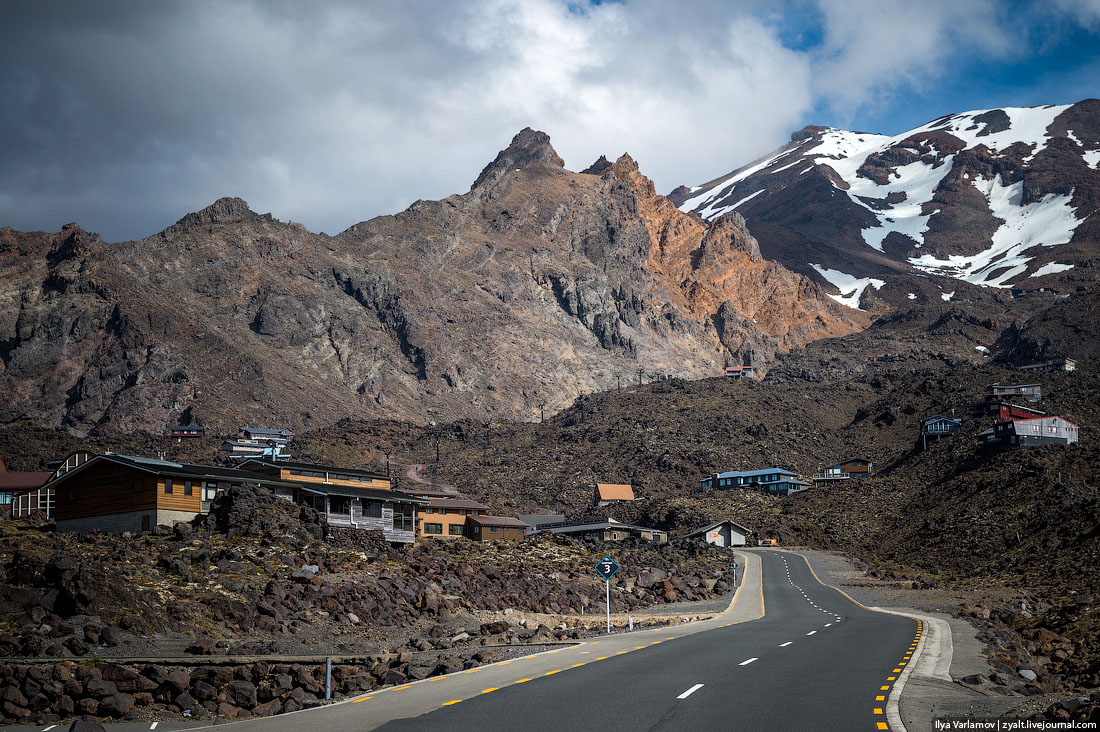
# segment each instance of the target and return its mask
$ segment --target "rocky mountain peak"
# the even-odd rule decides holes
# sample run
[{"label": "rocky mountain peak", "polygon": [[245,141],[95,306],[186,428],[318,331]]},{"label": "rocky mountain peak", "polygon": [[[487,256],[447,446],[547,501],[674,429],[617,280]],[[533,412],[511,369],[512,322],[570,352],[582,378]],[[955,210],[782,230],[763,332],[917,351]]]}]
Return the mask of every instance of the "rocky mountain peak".
[{"label": "rocky mountain peak", "polygon": [[501,151],[491,163],[484,168],[471,187],[471,191],[485,184],[494,182],[510,170],[524,169],[534,164],[541,163],[560,168],[564,168],[564,161],[552,147],[549,136],[543,132],[527,127],[514,136],[508,147]]},{"label": "rocky mountain peak", "polygon": [[162,232],[163,237],[170,240],[187,229],[198,226],[207,226],[215,224],[232,224],[260,217],[252,211],[246,201],[237,197],[223,197],[199,211],[187,214],[176,223]]},{"label": "rocky mountain peak", "polygon": [[599,175],[613,164],[604,155],[600,155],[600,157],[591,165],[587,168],[581,171],[581,173],[586,174]]}]

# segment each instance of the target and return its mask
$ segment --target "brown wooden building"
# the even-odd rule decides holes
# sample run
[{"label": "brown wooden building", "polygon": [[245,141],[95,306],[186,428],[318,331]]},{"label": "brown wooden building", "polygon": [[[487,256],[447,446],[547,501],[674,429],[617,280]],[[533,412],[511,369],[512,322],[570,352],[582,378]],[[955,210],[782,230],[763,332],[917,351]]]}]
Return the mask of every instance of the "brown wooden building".
[{"label": "brown wooden building", "polygon": [[481,542],[499,540],[522,540],[530,526],[517,518],[497,516],[483,516],[468,516],[467,521],[467,537],[472,540]]},{"label": "brown wooden building", "polygon": [[204,498],[207,503],[216,493],[233,485],[255,483],[273,490],[293,488],[291,483],[249,471],[208,466],[190,465],[141,457],[107,454],[97,456],[60,476],[50,483],[55,492],[55,514],[58,531],[90,531],[96,529],[109,532],[146,531],[157,525],[190,521],[204,510]]},{"label": "brown wooden building", "polygon": [[631,484],[616,484],[598,483],[593,486],[593,499],[596,506],[606,506],[614,503],[635,501],[635,495]]}]

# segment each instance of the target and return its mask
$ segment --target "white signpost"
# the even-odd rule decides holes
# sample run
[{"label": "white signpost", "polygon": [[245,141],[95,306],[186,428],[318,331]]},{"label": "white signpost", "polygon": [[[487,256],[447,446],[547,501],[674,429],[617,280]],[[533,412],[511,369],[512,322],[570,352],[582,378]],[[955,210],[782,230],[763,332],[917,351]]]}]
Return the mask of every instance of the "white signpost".
[{"label": "white signpost", "polygon": [[605,591],[606,623],[607,633],[610,634],[610,594],[609,590],[610,584],[610,579],[622,568],[611,556],[606,555],[594,567],[597,574],[605,579]]}]

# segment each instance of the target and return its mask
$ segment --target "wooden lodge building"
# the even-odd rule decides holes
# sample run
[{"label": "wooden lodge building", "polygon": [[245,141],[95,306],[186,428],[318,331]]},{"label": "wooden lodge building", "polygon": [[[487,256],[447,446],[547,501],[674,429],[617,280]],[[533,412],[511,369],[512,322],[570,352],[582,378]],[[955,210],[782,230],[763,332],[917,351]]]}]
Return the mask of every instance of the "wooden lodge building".
[{"label": "wooden lodge building", "polygon": [[764,469],[745,471],[729,471],[703,478],[700,484],[700,491],[707,492],[714,490],[755,489],[779,496],[785,496],[808,488],[809,484],[799,478],[796,472],[773,467]]},{"label": "wooden lodge building", "polygon": [[926,450],[929,437],[937,440],[943,437],[952,436],[959,434],[961,430],[962,420],[941,416],[943,415],[937,415],[926,418],[921,421],[920,432],[922,450]]},{"label": "wooden lodge building", "polygon": [[597,517],[553,524],[543,524],[535,528],[531,534],[549,533],[569,535],[577,538],[601,541],[621,541],[632,537],[656,543],[667,543],[669,534],[662,530],[622,523],[610,517]]},{"label": "wooden lodge building", "polygon": [[474,518],[488,515],[492,509],[488,506],[475,501],[463,498],[454,498],[432,497],[419,511],[416,535],[422,537],[457,538],[468,536],[468,518]]},{"label": "wooden lodge building", "polygon": [[1002,400],[1017,397],[1033,402],[1037,402],[1041,401],[1041,385],[1037,384],[1025,384],[1009,385],[991,384],[989,388],[987,399],[997,399]]},{"label": "wooden lodge building", "polygon": [[1079,438],[1079,427],[1075,424],[1057,416],[1026,419],[1019,419],[1007,422],[999,423],[979,434],[979,444],[985,446],[999,446],[1005,448],[1027,447],[1047,445],[1069,445],[1077,442]]},{"label": "wooden lodge building", "polygon": [[241,467],[277,480],[290,486],[290,490],[276,490],[276,495],[308,505],[327,515],[329,526],[381,531],[388,542],[411,543],[415,539],[416,507],[426,505],[430,501],[393,490],[389,477],[368,471],[270,459],[248,458],[241,463]]},{"label": "wooden lodge building", "polygon": [[865,458],[852,458],[842,462],[823,468],[821,472],[813,476],[814,485],[826,485],[838,481],[870,476],[873,466],[873,462]]},{"label": "wooden lodge building", "polygon": [[98,455],[61,475],[50,483],[55,492],[55,514],[57,530],[83,532],[97,529],[106,532],[147,531],[158,525],[190,521],[209,508],[209,503],[217,492],[234,485],[255,483],[273,490],[294,488],[294,484],[264,475],[236,469],[184,464],[148,458],[112,454]]},{"label": "wooden lodge building", "polygon": [[520,519],[511,517],[480,515],[482,516],[468,516],[466,538],[480,542],[499,540],[522,540],[530,527]]}]

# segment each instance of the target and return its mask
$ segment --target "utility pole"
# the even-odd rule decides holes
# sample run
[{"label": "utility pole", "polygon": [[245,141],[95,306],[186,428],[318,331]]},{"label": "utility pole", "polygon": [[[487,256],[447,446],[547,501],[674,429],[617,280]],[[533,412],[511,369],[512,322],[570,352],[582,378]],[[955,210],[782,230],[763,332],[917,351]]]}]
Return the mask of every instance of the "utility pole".
[{"label": "utility pole", "polygon": [[386,473],[387,477],[391,477],[391,468],[390,464],[391,458],[392,453],[387,451],[385,454],[386,461],[385,466],[386,464]]},{"label": "utility pole", "polygon": [[637,371],[638,385],[640,386],[642,385],[642,381],[644,369],[642,368],[638,368]]},{"label": "utility pole", "polygon": [[617,387],[617,391],[621,393],[621,385],[622,375],[620,374],[616,374]]},{"label": "utility pole", "polygon": [[544,411],[545,403],[540,401],[537,406],[539,407],[540,411],[540,423],[544,423],[545,421]]}]

